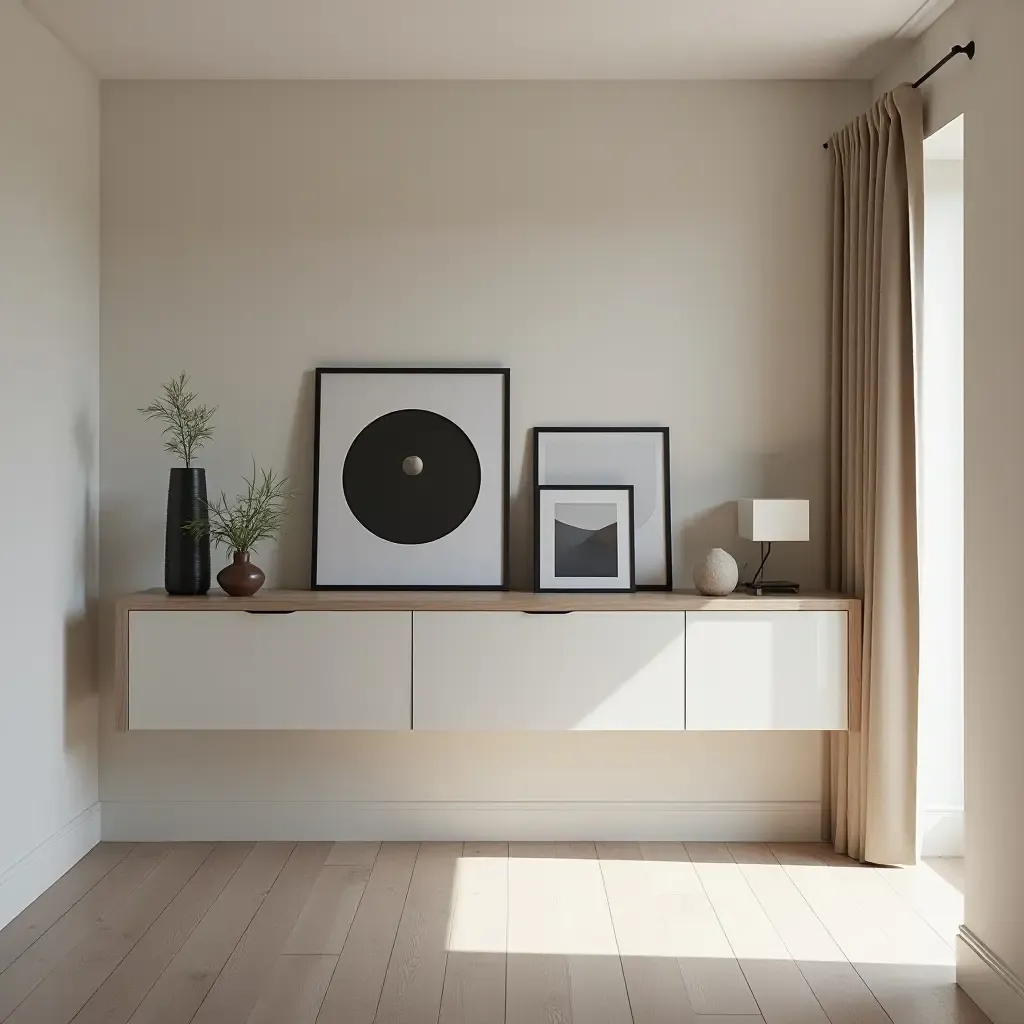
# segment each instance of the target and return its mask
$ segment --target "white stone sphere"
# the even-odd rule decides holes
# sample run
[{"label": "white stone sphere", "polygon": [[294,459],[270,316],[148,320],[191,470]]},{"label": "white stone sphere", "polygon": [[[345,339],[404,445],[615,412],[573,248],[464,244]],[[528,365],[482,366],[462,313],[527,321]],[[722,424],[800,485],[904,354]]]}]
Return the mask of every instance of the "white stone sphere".
[{"label": "white stone sphere", "polygon": [[735,591],[739,578],[739,570],[736,560],[726,551],[720,548],[715,548],[708,552],[706,556],[694,569],[694,582],[698,591],[704,596],[727,596]]}]

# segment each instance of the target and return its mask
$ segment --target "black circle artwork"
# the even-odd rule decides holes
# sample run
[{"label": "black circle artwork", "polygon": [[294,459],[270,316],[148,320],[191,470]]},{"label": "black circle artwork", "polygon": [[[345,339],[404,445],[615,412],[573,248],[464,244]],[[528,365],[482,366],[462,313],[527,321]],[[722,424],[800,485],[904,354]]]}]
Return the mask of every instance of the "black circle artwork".
[{"label": "black circle artwork", "polygon": [[349,508],[360,524],[380,539],[403,545],[427,544],[450,534],[466,520],[477,502],[481,484],[481,466],[475,447],[464,431],[450,420],[434,412],[418,409],[406,409],[387,413],[368,424],[354,439],[346,456],[342,473],[342,486]]}]

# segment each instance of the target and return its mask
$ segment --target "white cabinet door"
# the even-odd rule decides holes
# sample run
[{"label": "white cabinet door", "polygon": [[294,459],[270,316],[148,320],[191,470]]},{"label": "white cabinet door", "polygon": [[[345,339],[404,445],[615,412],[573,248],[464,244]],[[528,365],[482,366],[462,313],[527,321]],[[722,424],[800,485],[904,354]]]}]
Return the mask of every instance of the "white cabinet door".
[{"label": "white cabinet door", "polygon": [[687,612],[686,681],[687,729],[694,730],[844,730],[848,729],[848,641],[846,612],[785,611],[781,612],[730,611],[726,612]]},{"label": "white cabinet door", "polygon": [[680,730],[684,728],[685,619],[683,613],[607,613],[533,614],[506,612],[414,613],[414,730],[539,731],[600,730]]},{"label": "white cabinet door", "polygon": [[129,696],[128,719],[130,729],[251,729],[409,730],[411,726],[411,612],[296,612],[288,614],[253,614],[242,611],[131,611],[129,623]]}]

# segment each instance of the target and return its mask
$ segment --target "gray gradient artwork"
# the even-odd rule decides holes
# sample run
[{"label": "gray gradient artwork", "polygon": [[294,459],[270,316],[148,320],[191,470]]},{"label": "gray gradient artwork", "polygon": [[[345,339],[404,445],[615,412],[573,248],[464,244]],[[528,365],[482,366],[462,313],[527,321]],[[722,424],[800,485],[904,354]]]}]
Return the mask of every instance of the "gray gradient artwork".
[{"label": "gray gradient artwork", "polygon": [[617,505],[610,503],[556,503],[554,510],[554,576],[561,578],[615,578],[619,575],[618,554],[618,534]]}]

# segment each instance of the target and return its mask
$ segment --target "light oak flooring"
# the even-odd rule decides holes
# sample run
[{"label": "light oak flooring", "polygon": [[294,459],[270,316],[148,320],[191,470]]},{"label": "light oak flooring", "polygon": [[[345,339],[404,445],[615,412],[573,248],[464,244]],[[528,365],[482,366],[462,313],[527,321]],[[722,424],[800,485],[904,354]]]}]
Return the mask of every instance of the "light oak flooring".
[{"label": "light oak flooring", "polygon": [[962,916],[960,864],[949,861],[902,871],[860,867],[819,845],[635,843],[266,843],[100,844],[0,933],[0,1020],[15,1024],[445,1024],[658,1024],[690,1021],[711,1024],[979,1024],[987,1019],[954,984],[954,937]]}]

